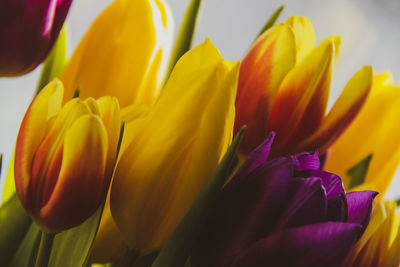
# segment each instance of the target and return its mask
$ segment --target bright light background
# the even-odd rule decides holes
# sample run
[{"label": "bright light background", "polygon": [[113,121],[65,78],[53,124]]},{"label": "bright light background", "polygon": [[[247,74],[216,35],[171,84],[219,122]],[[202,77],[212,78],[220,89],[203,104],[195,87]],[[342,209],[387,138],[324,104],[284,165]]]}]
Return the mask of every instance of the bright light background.
[{"label": "bright light background", "polygon": [[[316,32],[318,42],[331,35],[340,35],[342,39],[342,51],[340,60],[331,89],[332,99],[337,97],[349,78],[363,65],[373,65],[375,72],[391,70],[396,81],[400,81],[400,30],[398,26],[400,22],[400,1],[394,0],[342,0],[330,1],[308,0],[288,0],[284,1],[260,0],[203,0],[203,7],[194,42],[195,45],[201,42],[208,36],[225,58],[233,60],[242,59],[253,39],[272,12],[283,3],[285,8],[279,21],[284,20],[292,15],[300,15],[307,16],[313,24]],[[31,99],[40,73],[40,67],[33,72],[20,78],[0,78],[0,151],[4,156],[2,177],[5,177],[20,122]],[[68,19],[70,35],[70,52],[75,47],[95,17],[109,4],[112,0],[74,0]],[[176,33],[179,26],[189,0],[169,0],[174,17]],[[400,198],[400,175],[397,175],[387,194],[388,198]]]}]

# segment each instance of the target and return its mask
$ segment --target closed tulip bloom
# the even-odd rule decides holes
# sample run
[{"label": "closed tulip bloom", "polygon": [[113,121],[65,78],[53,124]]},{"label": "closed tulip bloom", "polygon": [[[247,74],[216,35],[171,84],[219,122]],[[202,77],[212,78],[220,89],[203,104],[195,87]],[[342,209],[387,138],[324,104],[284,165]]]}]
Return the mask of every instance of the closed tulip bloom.
[{"label": "closed tulip bloom", "polygon": [[160,248],[170,236],[208,181],[231,141],[234,117],[234,102],[237,83],[238,65],[223,59],[211,42],[208,40],[185,54],[177,63],[158,101],[139,124],[131,142],[119,160],[111,189],[110,203],[112,215],[130,248],[146,253]]},{"label": "closed tulip bloom", "polygon": [[0,4],[0,76],[15,76],[24,74],[32,70],[42,62],[50,51],[57,38],[69,10],[72,0],[41,0],[37,1],[19,0],[2,0]]},{"label": "closed tulip bloom", "polygon": [[320,163],[317,153],[302,153],[294,156],[278,158],[267,161],[270,148],[274,135],[272,134],[251,154],[229,183],[224,187],[194,247],[191,258],[193,267],[212,266],[224,267],[272,266],[322,266],[337,267],[344,263],[355,243],[359,240],[369,221],[372,205],[376,192],[366,191],[346,193],[339,176],[319,170]]},{"label": "closed tulip bloom", "polygon": [[76,88],[81,87],[81,97],[99,97],[108,95],[117,97],[121,107],[133,104],[143,103],[151,106],[159,95],[166,71],[172,45],[173,29],[172,17],[166,3],[162,0],[115,0],[100,15],[94,22],[79,44],[65,68],[61,76],[65,89],[65,101],[72,97]]},{"label": "closed tulip bloom", "polygon": [[120,118],[118,102],[115,98],[106,97],[95,100],[91,98],[84,100],[74,98],[62,106],[63,86],[60,81],[54,80],[42,90],[29,107],[24,117],[18,134],[15,152],[15,161],[14,166],[16,190],[23,206],[36,222],[45,232],[56,233],[78,225],[92,215],[104,200],[107,192],[114,167],[119,136]]},{"label": "closed tulip bloom", "polygon": [[364,159],[372,153],[372,156],[364,183],[384,195],[388,188],[400,161],[400,125],[398,122],[400,115],[400,87],[394,84],[391,73],[380,74],[375,76],[371,93],[365,105],[355,120],[342,136],[332,145],[326,164],[325,170],[337,173],[342,176],[345,186],[349,186],[350,180],[346,172],[352,167]]},{"label": "closed tulip bloom", "polygon": [[273,157],[318,149],[321,154],[337,139],[352,121],[364,103],[369,93],[372,81],[372,68],[368,66],[362,67],[350,80],[331,110],[326,114],[327,105],[332,77],[340,51],[340,37],[336,36],[329,37],[314,48],[314,30],[309,20],[303,17],[291,17],[284,23],[274,26],[259,37],[243,60],[240,69],[238,91],[236,102],[235,133],[244,125],[248,125],[240,148],[241,152],[246,155],[259,145],[266,137],[270,131],[276,131],[276,138],[271,151]]},{"label": "closed tulip bloom", "polygon": [[378,201],[374,206],[370,223],[366,229],[362,237],[357,243],[350,256],[346,262],[345,267],[396,267],[400,265],[400,231],[399,233],[400,221],[399,214],[396,214],[396,203],[389,201]]}]

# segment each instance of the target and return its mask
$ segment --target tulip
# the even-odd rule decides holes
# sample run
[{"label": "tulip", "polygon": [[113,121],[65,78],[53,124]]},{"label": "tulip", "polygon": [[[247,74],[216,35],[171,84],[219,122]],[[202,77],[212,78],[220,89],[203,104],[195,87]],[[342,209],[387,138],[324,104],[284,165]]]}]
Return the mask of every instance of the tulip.
[{"label": "tulip", "polygon": [[172,17],[168,7],[163,0],[116,0],[107,7],[94,22],[79,44],[61,76],[66,91],[64,102],[72,97],[76,88],[81,87],[81,97],[93,97],[97,98],[105,95],[116,96],[122,108],[132,104],[144,103],[151,106],[158,97],[167,67],[172,41]]},{"label": "tulip", "polygon": [[[76,88],[81,87],[81,97],[100,97],[106,95],[115,96],[123,108],[122,115],[126,125],[121,149],[122,153],[136,128],[132,108],[145,109],[143,104],[150,106],[154,104],[160,93],[167,70],[173,36],[173,26],[172,17],[168,5],[162,0],[115,0],[99,15],[78,45],[61,76],[65,89],[64,102],[72,97]],[[111,261],[120,255],[125,247],[122,237],[111,216],[109,205],[107,200],[90,259],[95,262],[106,262]]]},{"label": "tulip", "polygon": [[374,205],[370,223],[366,229],[365,232],[354,248],[349,258],[344,266],[361,267],[383,267],[400,266],[400,239],[399,226],[400,228],[399,214],[396,214],[396,203],[389,201],[380,201]]},{"label": "tulip", "polygon": [[400,87],[394,85],[394,83],[390,73],[375,75],[374,81],[370,96],[360,113],[348,129],[332,146],[325,167],[327,171],[334,172],[342,176],[346,187],[350,184],[350,180],[346,172],[353,166],[365,159],[368,155],[372,154],[372,158],[364,182],[383,195],[387,190],[394,175],[400,160],[400,126],[397,122],[400,115]]},{"label": "tulip", "polygon": [[132,140],[122,155],[117,165],[111,189],[110,203],[112,216],[130,248],[146,253],[160,248],[169,237],[207,183],[218,163],[221,159],[231,141],[234,118],[234,101],[237,83],[238,65],[223,59],[215,47],[208,40],[186,53],[177,63],[158,101],[138,125],[136,133],[132,136]]},{"label": "tulip", "polygon": [[16,190],[23,206],[43,231],[50,233],[57,233],[80,224],[93,214],[104,200],[107,192],[114,167],[119,136],[120,118],[118,102],[115,98],[105,97],[95,100],[91,98],[84,100],[74,98],[62,106],[63,86],[59,80],[54,80],[46,86],[30,105],[23,119],[18,135],[16,144],[14,169]]},{"label": "tulip", "polygon": [[232,179],[223,189],[194,247],[191,258],[193,267],[232,266],[342,266],[354,245],[361,236],[368,223],[373,202],[376,192],[368,191],[345,193],[340,176],[319,170],[320,163],[317,153],[303,153],[293,156],[277,158],[267,161],[274,134],[271,134],[248,158]]},{"label": "tulip", "polygon": [[326,110],[330,88],[330,83],[339,53],[341,39],[337,36],[329,37],[314,49],[314,31],[309,20],[303,17],[291,17],[285,22],[271,28],[258,38],[244,59],[240,68],[234,133],[238,132],[243,125],[248,125],[240,149],[241,154],[247,155],[263,141],[270,131],[275,131],[277,135],[271,153],[273,157],[318,149],[320,154],[324,154],[326,150],[342,133],[352,121],[364,103],[369,93],[372,80],[372,68],[368,66],[363,67],[351,78],[337,101],[326,116]]},{"label": "tulip", "polygon": [[15,76],[24,74],[32,70],[42,62],[50,51],[57,38],[69,10],[72,0],[41,0],[37,1],[17,0],[3,0],[0,5],[0,41],[0,76]]}]

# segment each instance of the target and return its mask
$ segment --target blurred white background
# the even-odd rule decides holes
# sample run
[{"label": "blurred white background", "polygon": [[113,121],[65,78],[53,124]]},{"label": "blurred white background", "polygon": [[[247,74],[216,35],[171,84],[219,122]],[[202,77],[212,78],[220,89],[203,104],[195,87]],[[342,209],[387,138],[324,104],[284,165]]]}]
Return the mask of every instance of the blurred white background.
[{"label": "blurred white background", "polygon": [[[277,8],[284,3],[285,9],[278,21],[282,21],[291,15],[300,15],[307,16],[313,24],[316,32],[318,42],[331,35],[340,35],[342,39],[342,53],[332,86],[332,100],[337,97],[349,78],[363,65],[373,65],[375,72],[391,70],[396,81],[400,81],[400,30],[398,26],[400,22],[400,1],[394,0],[342,0],[330,1],[308,0],[288,0],[282,1],[268,0],[203,0],[201,15],[194,41],[194,45],[203,41],[205,37],[209,37],[225,58],[233,60],[241,59],[245,54],[250,44],[269,16]],[[37,82],[40,71],[40,67],[33,72],[20,78],[0,78],[0,151],[4,156],[2,177],[5,177],[20,122],[31,99]],[[74,0],[68,19],[70,36],[70,53],[77,44],[93,20],[112,0]],[[170,5],[174,16],[176,33],[179,26],[189,0],[169,0]],[[387,195],[388,198],[400,198],[400,175],[397,175]]]}]

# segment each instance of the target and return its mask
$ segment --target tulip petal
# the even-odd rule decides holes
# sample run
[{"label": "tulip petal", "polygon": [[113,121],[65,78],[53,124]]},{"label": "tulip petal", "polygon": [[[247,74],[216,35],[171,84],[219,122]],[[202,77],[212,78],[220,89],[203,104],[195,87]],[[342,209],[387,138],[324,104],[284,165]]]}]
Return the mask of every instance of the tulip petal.
[{"label": "tulip petal", "polygon": [[248,154],[264,140],[268,136],[267,128],[268,118],[271,111],[273,102],[277,93],[280,84],[285,76],[294,65],[296,54],[295,39],[293,31],[288,25],[282,24],[270,29],[260,37],[243,60],[241,64],[239,77],[238,92],[236,102],[235,133],[237,133],[243,125],[248,125],[241,144],[241,149],[244,153]]},{"label": "tulip petal", "polygon": [[278,223],[276,223],[275,230],[300,226],[311,224],[320,223],[326,220],[327,216],[327,201],[324,188],[322,187],[320,178],[312,178],[292,178],[292,182],[291,182],[288,195],[291,196],[287,201],[283,212]]},{"label": "tulip petal", "polygon": [[[64,141],[61,167],[59,177],[52,193],[46,205],[44,205],[40,211],[40,216],[42,221],[48,228],[60,231],[71,225],[77,225],[89,217],[96,211],[104,197],[105,188],[108,188],[110,177],[104,177],[105,173],[108,141],[106,131],[103,124],[98,116],[92,115],[84,115],[77,120],[67,131]],[[71,192],[75,194],[71,199]]]},{"label": "tulip petal", "polygon": [[323,171],[317,170],[309,170],[311,171],[306,171],[304,172],[307,178],[308,177],[319,177],[326,192],[327,199],[330,200],[331,198],[339,196],[345,192],[341,179],[338,175],[331,173]]},{"label": "tulip petal", "polygon": [[319,170],[320,168],[320,162],[317,151],[316,151],[312,153],[306,152],[300,153],[294,156],[290,156],[295,161],[296,171],[313,170]]},{"label": "tulip petal", "polygon": [[[378,225],[374,226],[375,231],[371,233],[368,239],[364,238],[364,234],[360,241],[364,242],[363,248],[360,243],[357,244],[352,255],[349,259],[345,266],[385,266],[381,264],[383,260],[386,256],[395,236],[394,234],[397,229],[397,224],[394,222],[397,220],[396,215],[396,204],[393,202],[387,202],[383,203],[384,208],[384,217],[383,222]],[[365,234],[369,233],[368,232],[368,227],[367,230]],[[371,223],[374,221],[372,219]]]},{"label": "tulip petal", "polygon": [[342,93],[316,132],[300,144],[298,149],[299,151],[315,149],[318,148],[320,153],[324,153],[327,149],[346,129],[359,112],[366,101],[372,85],[372,81],[373,75],[371,66],[365,66],[358,71],[350,80],[344,89]]},{"label": "tulip petal", "polygon": [[276,203],[283,203],[288,195],[289,191],[289,184],[292,178],[293,167],[291,159],[279,158],[271,161],[267,164],[254,170],[246,179],[240,179],[244,177],[235,176],[223,190],[221,197],[216,203],[209,220],[197,242],[192,259],[196,266],[230,266],[234,255],[239,252],[262,236],[268,235],[274,225],[282,212],[281,206],[276,205]]},{"label": "tulip petal", "polygon": [[266,138],[262,144],[261,144],[254,150],[250,154],[237,172],[235,176],[240,177],[250,174],[253,170],[266,163],[268,158],[271,146],[275,136],[275,132],[271,132],[267,138]]},{"label": "tulip petal", "polygon": [[293,150],[293,145],[312,134],[320,125],[325,115],[325,111],[329,95],[331,77],[332,75],[336,40],[332,37],[323,42],[309,54],[303,61],[298,64],[287,74],[280,87],[272,108],[269,124],[270,129],[277,132],[276,141],[273,147],[274,155],[287,153],[287,149]]},{"label": "tulip petal", "polygon": [[169,53],[172,41],[172,25],[170,13],[166,4],[161,0],[116,0],[97,18],[76,49],[65,69],[61,77],[66,89],[65,99],[71,98],[77,86],[82,89],[81,94],[83,98],[91,96],[96,98],[106,95],[116,96],[122,107],[135,103],[145,103],[149,105],[154,103],[160,91],[167,66]]},{"label": "tulip petal", "polygon": [[333,267],[342,266],[344,262],[361,233],[361,228],[358,224],[353,224],[337,222],[325,222],[327,223],[316,224],[283,230],[273,234],[264,239],[262,239],[241,252],[230,266],[236,267],[259,266],[295,266],[299,267],[318,266]]},{"label": "tulip petal", "polygon": [[117,149],[120,136],[121,122],[121,117],[118,100],[114,97],[105,96],[98,99],[96,101],[98,105],[100,113],[100,116],[105,127],[107,132],[108,140],[107,166],[106,171],[106,177],[111,177],[113,174],[117,153]]},{"label": "tulip petal", "polygon": [[[380,196],[383,196],[388,187],[399,162],[400,156],[400,140],[398,137],[400,134],[400,124],[395,123],[398,119],[400,112],[400,88],[392,85],[384,85],[390,83],[390,77],[387,76],[374,80],[370,95],[357,117],[339,139],[332,145],[325,169],[341,176],[346,187],[349,183],[346,173],[350,168],[371,154],[373,154],[367,175],[364,182],[373,186],[376,191],[380,192]],[[375,127],[370,127],[372,123]]]},{"label": "tulip petal", "polygon": [[302,59],[313,49],[315,40],[315,33],[312,25],[310,21],[306,17],[298,16],[292,16],[286,20],[284,23],[290,25],[293,30],[295,34],[296,39],[296,62],[301,62]]},{"label": "tulip petal", "polygon": [[23,205],[29,212],[34,213],[32,203],[28,202],[27,195],[30,187],[32,163],[36,152],[46,134],[46,131],[49,127],[49,120],[58,113],[61,108],[63,93],[63,87],[61,81],[55,80],[48,84],[34,100],[29,107],[22,121],[16,144],[14,169],[16,189],[21,201]]},{"label": "tulip petal", "polygon": [[373,205],[373,201],[378,193],[373,191],[361,191],[359,192],[351,192],[346,195],[347,199],[348,207],[348,222],[361,224],[363,227],[363,232],[368,224],[370,219]]},{"label": "tulip petal", "polygon": [[92,252],[90,256],[90,262],[99,263],[103,263],[112,262],[116,260],[121,257],[126,249],[126,247],[122,233],[119,230],[111,214],[110,206],[110,199],[108,193],[107,197],[99,227],[94,241],[93,246]]},{"label": "tulip petal", "polygon": [[132,141],[122,155],[117,167],[111,193],[111,212],[131,248],[139,248],[145,252],[160,248],[173,231],[207,182],[231,140],[233,124],[235,91],[237,86],[238,65],[224,60],[208,39],[204,43],[186,53],[176,64],[160,98],[141,123]]}]

